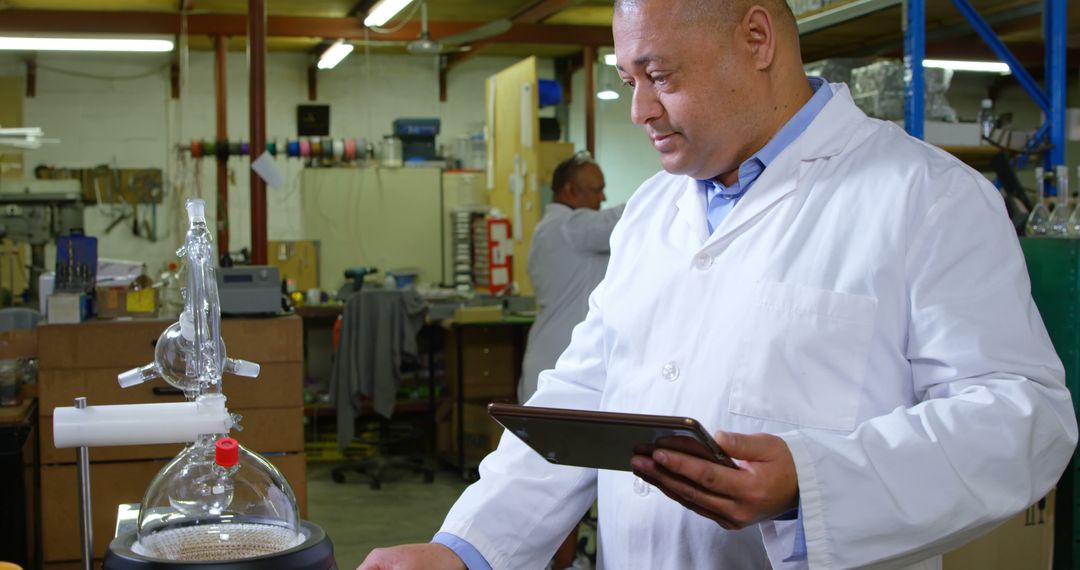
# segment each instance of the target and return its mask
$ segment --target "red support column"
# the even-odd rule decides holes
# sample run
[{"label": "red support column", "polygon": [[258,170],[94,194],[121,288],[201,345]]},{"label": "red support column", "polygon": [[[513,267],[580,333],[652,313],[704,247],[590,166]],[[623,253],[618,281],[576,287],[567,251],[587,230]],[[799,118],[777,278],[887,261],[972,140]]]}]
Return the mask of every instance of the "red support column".
[{"label": "red support column", "polygon": [[[265,70],[267,23],[266,0],[248,0],[248,50],[250,109],[250,160],[256,160],[264,151],[266,146],[265,133]],[[255,173],[251,171],[250,176],[251,200],[251,262],[256,265],[267,264],[267,211],[265,182]]]},{"label": "red support column", "polygon": [[585,46],[584,51],[585,107],[586,148],[591,155],[595,156],[595,99],[596,95],[595,86],[595,65],[597,54],[595,46]]},{"label": "red support column", "polygon": [[[217,35],[213,37],[215,53],[215,69],[216,139],[218,148],[227,141],[227,75],[226,71],[227,39],[224,35]],[[217,240],[219,257],[225,256],[229,250],[228,172],[227,165],[227,153],[219,153],[216,161],[217,177]]]}]

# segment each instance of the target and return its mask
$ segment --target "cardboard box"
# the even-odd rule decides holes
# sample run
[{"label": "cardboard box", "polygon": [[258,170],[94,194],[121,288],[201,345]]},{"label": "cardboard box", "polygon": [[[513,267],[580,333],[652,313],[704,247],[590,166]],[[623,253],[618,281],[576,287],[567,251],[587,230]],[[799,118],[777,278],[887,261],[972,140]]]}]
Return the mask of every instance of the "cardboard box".
[{"label": "cardboard box", "polygon": [[458,307],[455,312],[453,317],[453,321],[459,323],[478,323],[497,322],[502,320],[503,316],[503,308],[501,304],[497,305],[464,307]]},{"label": "cardboard box", "polygon": [[1016,569],[1049,570],[1053,564],[1053,553],[1055,510],[1054,506],[1056,494],[1052,489],[1046,498],[1010,519],[989,533],[951,552],[946,553],[943,558],[943,570],[1012,570]]},{"label": "cardboard box", "polygon": [[96,287],[96,309],[98,318],[109,319],[131,317],[154,318],[158,316],[159,298],[159,289],[155,288],[143,289],[137,291],[131,290],[126,286],[116,286],[112,287]]},{"label": "cardboard box", "polygon": [[320,287],[319,276],[319,243],[314,240],[299,240],[297,241],[269,241],[267,245],[268,255],[267,264],[278,268],[282,279],[290,281],[298,292]]},{"label": "cardboard box", "polygon": [[92,300],[89,295],[81,293],[54,293],[48,296],[48,304],[47,319],[50,324],[76,324],[88,320],[92,313]]}]

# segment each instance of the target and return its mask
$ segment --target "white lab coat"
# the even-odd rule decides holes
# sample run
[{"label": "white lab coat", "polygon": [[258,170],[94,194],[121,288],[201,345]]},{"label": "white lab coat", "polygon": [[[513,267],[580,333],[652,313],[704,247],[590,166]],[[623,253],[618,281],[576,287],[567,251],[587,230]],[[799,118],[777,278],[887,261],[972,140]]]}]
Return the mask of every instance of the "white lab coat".
[{"label": "white lab coat", "polygon": [[528,268],[539,308],[538,318],[530,329],[522,367],[522,376],[518,388],[519,401],[525,402],[536,391],[539,372],[552,368],[569,343],[573,328],[586,317],[588,306],[588,296],[604,276],[608,260],[610,235],[623,211],[624,206],[601,210],[582,208],[574,209],[560,203],[550,203],[532,235]]},{"label": "white lab coat", "polygon": [[786,440],[796,462],[809,562],[783,563],[792,550],[796,522],[767,522],[733,533],[686,509],[628,473],[549,465],[508,433],[480,467],[481,479],[463,493],[442,528],[471,542],[495,568],[541,568],[598,492],[601,565],[609,569],[767,568],[799,568],[940,566],[939,556],[1034,503],[1055,484],[1074,448],[1078,431],[1063,371],[1032,300],[1024,260],[998,193],[984,178],[942,151],[908,137],[895,125],[865,117],[854,105],[845,85],[833,85],[834,96],[806,131],[771,164],[712,236],[707,235],[704,200],[693,180],[660,172],[635,193],[613,235],[608,273],[590,298],[590,311],[554,370],[543,373],[531,405],[692,416],[711,430],[776,433]]}]

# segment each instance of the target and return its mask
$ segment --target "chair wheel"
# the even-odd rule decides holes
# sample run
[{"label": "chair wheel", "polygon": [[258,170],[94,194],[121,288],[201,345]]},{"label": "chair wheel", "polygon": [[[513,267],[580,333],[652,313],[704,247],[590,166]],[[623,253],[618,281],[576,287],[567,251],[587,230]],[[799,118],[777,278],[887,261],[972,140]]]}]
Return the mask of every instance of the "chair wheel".
[{"label": "chair wheel", "polygon": [[428,471],[424,473],[424,483],[429,484],[433,483],[434,479],[434,473],[430,471]]},{"label": "chair wheel", "polygon": [[345,478],[343,473],[337,471],[333,471],[331,475],[332,481],[339,484],[344,483]]},{"label": "chair wheel", "polygon": [[370,483],[370,488],[373,490],[379,490],[381,487],[381,482],[377,478]]}]

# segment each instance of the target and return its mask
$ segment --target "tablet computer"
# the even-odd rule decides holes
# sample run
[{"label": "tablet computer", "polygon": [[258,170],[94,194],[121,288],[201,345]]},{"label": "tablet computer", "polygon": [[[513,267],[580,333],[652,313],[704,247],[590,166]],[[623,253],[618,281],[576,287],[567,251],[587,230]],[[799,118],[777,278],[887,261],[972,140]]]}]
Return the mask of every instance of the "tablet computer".
[{"label": "tablet computer", "polygon": [[732,468],[738,468],[706,430],[694,418],[550,408],[493,403],[488,405],[488,412],[494,419],[550,463],[613,470],[631,471],[631,459],[634,454],[650,454],[660,440],[663,446],[704,458]]}]

